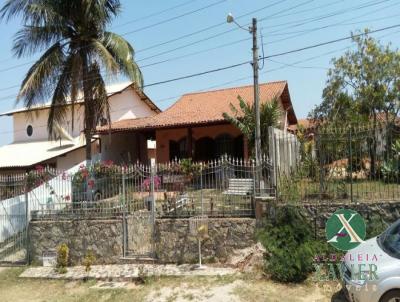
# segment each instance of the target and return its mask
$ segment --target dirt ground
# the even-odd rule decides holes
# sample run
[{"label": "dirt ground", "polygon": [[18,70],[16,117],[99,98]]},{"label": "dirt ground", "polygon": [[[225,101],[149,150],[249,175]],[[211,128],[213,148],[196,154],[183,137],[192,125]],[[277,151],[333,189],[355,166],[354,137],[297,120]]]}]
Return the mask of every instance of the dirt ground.
[{"label": "dirt ground", "polygon": [[230,301],[234,302],[249,301],[268,301],[319,302],[345,302],[340,294],[338,285],[334,283],[327,283],[317,284],[311,281],[295,285],[280,284],[268,280],[257,278],[251,274],[244,274],[232,276],[214,277],[186,277],[150,278],[145,280],[144,284],[138,284],[126,282],[115,283],[90,281],[86,282],[76,282],[57,280],[29,279],[17,278],[24,268],[0,269],[0,301],[5,302],[30,301],[34,302],[45,301],[70,302],[75,301],[103,302],[107,301],[130,302],[140,301],[151,302],[185,302],[194,301],[209,302]]}]

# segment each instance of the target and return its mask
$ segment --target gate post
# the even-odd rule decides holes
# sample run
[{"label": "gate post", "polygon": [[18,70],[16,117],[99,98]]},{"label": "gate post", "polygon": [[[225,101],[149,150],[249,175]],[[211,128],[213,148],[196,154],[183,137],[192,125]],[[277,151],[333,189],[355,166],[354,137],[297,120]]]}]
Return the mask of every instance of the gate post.
[{"label": "gate post", "polygon": [[122,195],[121,192],[120,192],[122,204],[122,220],[123,244],[123,255],[124,259],[126,257],[127,243],[127,230],[126,213],[125,186],[125,174],[123,170],[122,171]]},{"label": "gate post", "polygon": [[25,174],[25,200],[25,242],[26,256],[26,260],[27,264],[30,264],[30,246],[29,227],[30,218],[29,211],[29,202],[28,197],[29,199],[28,186],[28,176],[29,175]]},{"label": "gate post", "polygon": [[352,162],[353,158],[352,151],[352,129],[350,125],[349,134],[349,159],[350,177],[350,198],[352,204],[353,202],[353,169]]},{"label": "gate post", "polygon": [[153,226],[154,226],[155,220],[155,178],[154,180],[156,172],[155,169],[155,164],[152,160],[150,168],[151,178],[151,194],[150,198],[151,202],[151,218]]},{"label": "gate post", "polygon": [[269,157],[272,162],[272,174],[271,181],[272,187],[275,187],[277,192],[277,165],[276,146],[274,128],[270,126],[269,128],[268,126],[269,146]]}]

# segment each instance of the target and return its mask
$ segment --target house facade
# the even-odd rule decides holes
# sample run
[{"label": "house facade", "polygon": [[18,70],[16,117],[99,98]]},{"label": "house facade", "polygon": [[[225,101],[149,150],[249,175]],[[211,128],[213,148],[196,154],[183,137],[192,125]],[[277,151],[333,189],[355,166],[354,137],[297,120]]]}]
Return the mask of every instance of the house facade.
[{"label": "house facade", "polygon": [[[254,102],[253,85],[237,87],[204,92],[185,94],[175,103],[162,113],[149,117],[116,121],[109,126],[98,127],[102,147],[101,152],[102,160],[111,159],[115,161],[116,155],[131,152],[133,156],[129,158],[141,161],[146,160],[147,156],[145,143],[148,138],[156,141],[156,162],[163,163],[176,159],[191,158],[196,161],[205,161],[214,159],[226,154],[239,158],[247,159],[250,155],[247,141],[241,131],[224,119],[223,113],[231,114],[231,104],[238,108],[239,104],[238,95],[250,103]],[[285,129],[297,123],[297,119],[292,106],[287,81],[260,84],[260,102],[267,102],[276,97],[281,105],[282,113],[280,128]],[[110,128],[113,135],[109,135]]]},{"label": "house facade", "polygon": [[[86,142],[83,134],[84,124],[84,110],[83,101],[78,101],[74,106],[68,105],[67,113],[67,117],[63,123],[59,125],[57,130],[59,138],[55,141],[48,140],[47,121],[50,109],[50,105],[45,105],[34,107],[29,109],[25,108],[15,110],[1,114],[0,116],[13,116],[13,143],[0,147],[0,173],[23,172],[27,171],[33,168],[37,165],[49,166],[61,170],[66,170],[84,161],[85,159],[85,148]],[[139,90],[130,82],[106,86],[109,97],[111,122],[117,122],[126,119],[132,119],[148,117],[158,114],[160,110],[143,92]],[[101,143],[97,136],[92,138],[92,153],[95,158],[99,156],[101,148]],[[72,116],[75,120],[72,124]]]}]

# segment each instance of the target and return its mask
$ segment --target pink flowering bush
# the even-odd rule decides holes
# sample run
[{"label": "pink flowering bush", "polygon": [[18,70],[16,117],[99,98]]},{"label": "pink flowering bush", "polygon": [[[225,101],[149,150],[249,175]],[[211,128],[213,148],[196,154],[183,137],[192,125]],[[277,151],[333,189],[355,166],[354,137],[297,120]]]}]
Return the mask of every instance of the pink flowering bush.
[{"label": "pink flowering bush", "polygon": [[[147,178],[143,181],[142,186],[142,188],[147,191],[150,191],[151,189],[151,178]],[[161,184],[161,179],[158,175],[154,176],[154,189],[157,190],[160,188]]]}]

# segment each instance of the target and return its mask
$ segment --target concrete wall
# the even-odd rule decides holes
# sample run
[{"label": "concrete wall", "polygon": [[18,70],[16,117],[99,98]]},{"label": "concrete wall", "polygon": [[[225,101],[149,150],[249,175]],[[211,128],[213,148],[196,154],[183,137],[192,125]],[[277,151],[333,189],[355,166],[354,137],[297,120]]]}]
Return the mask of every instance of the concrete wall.
[{"label": "concrete wall", "polygon": [[[44,251],[55,250],[60,244],[65,243],[70,247],[71,264],[79,264],[88,249],[94,251],[98,264],[111,263],[120,263],[122,255],[123,229],[121,220],[95,220],[89,221],[79,220],[71,221],[32,221],[29,228],[30,258],[34,263],[41,264],[41,257]],[[224,261],[233,250],[248,247],[255,243],[255,219],[245,218],[233,218],[229,219],[209,219],[209,238],[204,242],[202,250],[205,259],[212,259],[216,261]],[[198,247],[196,238],[192,237],[189,232],[189,219],[157,219],[155,227],[155,234],[156,256],[161,263],[169,263],[196,262],[198,257]]]}]

